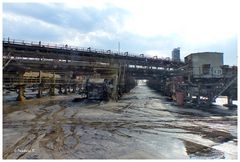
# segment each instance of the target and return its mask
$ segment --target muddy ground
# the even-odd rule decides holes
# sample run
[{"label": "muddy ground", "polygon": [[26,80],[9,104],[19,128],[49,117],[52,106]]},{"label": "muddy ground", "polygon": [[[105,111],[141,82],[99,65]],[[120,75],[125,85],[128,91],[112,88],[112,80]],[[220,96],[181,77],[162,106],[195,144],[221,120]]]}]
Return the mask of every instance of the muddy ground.
[{"label": "muddy ground", "polygon": [[153,90],[150,89],[146,86],[142,85],[135,88],[118,102],[108,102],[90,101],[84,100],[80,102],[71,102],[77,95],[47,97],[39,99],[30,99],[23,103],[10,101],[4,102],[3,109],[3,158],[6,159],[237,159],[237,110],[218,106],[207,108],[178,107]]}]

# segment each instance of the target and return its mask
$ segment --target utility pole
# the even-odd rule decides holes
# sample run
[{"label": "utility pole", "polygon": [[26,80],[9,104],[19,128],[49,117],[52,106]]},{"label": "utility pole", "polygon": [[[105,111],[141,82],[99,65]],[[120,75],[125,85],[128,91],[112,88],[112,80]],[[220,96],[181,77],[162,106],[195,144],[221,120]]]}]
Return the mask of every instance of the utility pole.
[{"label": "utility pole", "polygon": [[118,52],[120,55],[120,42],[118,42]]}]

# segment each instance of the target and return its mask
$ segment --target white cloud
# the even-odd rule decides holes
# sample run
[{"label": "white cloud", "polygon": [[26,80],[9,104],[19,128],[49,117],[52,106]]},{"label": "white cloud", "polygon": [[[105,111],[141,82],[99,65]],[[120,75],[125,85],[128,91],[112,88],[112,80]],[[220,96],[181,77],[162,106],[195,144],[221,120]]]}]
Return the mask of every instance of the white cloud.
[{"label": "white cloud", "polygon": [[[44,10],[56,16],[46,19],[44,15],[35,15],[35,18],[31,17],[31,11],[27,17],[13,12],[10,14],[5,12],[3,16],[3,21],[9,23],[9,28],[4,30],[12,31],[17,30],[21,33],[20,29],[12,29],[22,25],[29,28],[36,28],[37,33],[45,31],[50,34],[49,31],[55,34],[57,38],[54,40],[57,42],[86,47],[91,46],[96,46],[102,48],[115,48],[116,42],[121,41],[123,50],[144,53],[153,56],[157,55],[160,57],[171,57],[171,50],[175,47],[181,47],[183,56],[195,51],[202,50],[210,51],[213,50],[218,50],[222,51],[227,50],[221,48],[232,48],[228,44],[234,38],[240,27],[238,21],[239,12],[237,0],[160,0],[80,0],[76,1],[59,1],[64,3],[59,10],[55,3],[46,3],[49,7]],[[49,39],[46,34],[46,40]],[[50,10],[54,8],[54,12]],[[75,15],[76,19],[72,19]],[[89,7],[87,10],[85,7]]]},{"label": "white cloud", "polygon": [[239,28],[239,25],[237,21],[239,15],[237,5],[237,1],[231,1],[225,0],[221,1],[217,0],[210,0],[212,1],[202,0],[195,1],[189,0],[170,0],[166,1],[158,0],[147,1],[143,0],[132,0],[130,1],[113,1],[113,5],[124,8],[130,11],[131,15],[126,19],[122,28],[122,32],[129,32],[146,37],[157,36],[166,36],[172,34],[179,35],[184,42],[194,44],[203,44],[215,43],[219,40],[220,41],[231,38],[236,35]]},{"label": "white cloud", "polygon": [[231,1],[225,0],[220,1],[218,0],[194,0],[196,1],[188,0],[148,0],[131,0],[127,1],[117,0],[79,0],[77,1],[65,2],[64,7],[71,9],[80,9],[83,7],[93,7],[97,9],[103,9],[110,6],[114,6],[122,8],[130,12],[129,16],[124,18],[122,25],[118,23],[116,17],[120,15],[109,15],[109,21],[111,21],[111,25],[119,32],[128,32],[146,37],[157,36],[166,36],[170,34],[178,35],[187,43],[209,43],[231,37],[239,30],[239,24],[237,24],[238,12],[236,1],[232,0]]},{"label": "white cloud", "polygon": [[[99,38],[111,39],[111,34],[108,33],[104,31],[100,30],[85,33],[81,33],[79,30],[69,28],[67,31],[66,28],[37,19],[33,18],[29,16],[16,15],[15,13],[5,12],[3,16],[4,21],[14,25],[9,26],[3,30],[7,30],[8,33],[14,32],[13,31],[21,33],[22,32],[28,30],[30,35],[35,33],[44,35],[50,39],[49,37],[49,33],[55,33],[57,37],[54,42],[51,43],[57,43],[61,44],[64,43],[75,46],[80,46],[82,47],[89,46],[89,44],[95,44],[96,46],[96,39]],[[36,39],[40,39],[38,38],[33,38]],[[27,35],[24,36],[27,37]]]},{"label": "white cloud", "polygon": [[108,0],[71,0],[71,2],[67,1],[68,2],[64,1],[62,2],[64,2],[66,7],[72,9],[81,9],[83,7],[93,7],[100,10],[106,8],[107,4],[109,4],[112,2]]},{"label": "white cloud", "polygon": [[66,36],[62,37],[62,42],[65,42],[70,45],[81,47],[86,47],[90,46],[92,47],[97,46],[99,42],[98,41],[97,43],[98,39],[102,38],[107,39],[111,39],[111,35],[108,33],[100,30],[98,31],[91,32],[85,33],[81,33],[75,30],[70,31],[72,32],[68,32],[68,34]]}]

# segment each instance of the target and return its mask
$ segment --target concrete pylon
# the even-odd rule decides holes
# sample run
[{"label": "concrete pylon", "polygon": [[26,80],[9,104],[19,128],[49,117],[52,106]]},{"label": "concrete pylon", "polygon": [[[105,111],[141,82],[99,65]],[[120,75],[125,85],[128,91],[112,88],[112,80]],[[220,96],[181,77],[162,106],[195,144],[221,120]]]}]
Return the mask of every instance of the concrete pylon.
[{"label": "concrete pylon", "polygon": [[76,85],[75,84],[71,87],[73,87],[72,93],[76,93]]},{"label": "concrete pylon", "polygon": [[17,85],[18,93],[18,95],[16,99],[18,101],[24,101],[25,99],[24,91],[25,89],[25,85],[22,83],[24,82],[23,79],[24,72],[19,72],[19,85]]},{"label": "concrete pylon", "polygon": [[37,98],[41,98],[43,94],[43,84],[41,83],[40,85],[39,83],[38,90]]},{"label": "concrete pylon", "polygon": [[64,93],[62,91],[62,85],[60,83],[59,88],[59,89],[58,93],[60,94]]},{"label": "concrete pylon", "polygon": [[64,84],[65,82],[64,86],[64,90],[63,94],[67,95],[68,93],[68,80],[69,74],[65,72],[64,75]]},{"label": "concrete pylon", "polygon": [[64,90],[63,94],[68,94],[68,89],[66,88],[68,88],[66,84],[64,86]]},{"label": "concrete pylon", "polygon": [[38,91],[37,98],[41,98],[42,96],[43,88],[42,77],[42,73],[43,72],[39,71],[39,80]]},{"label": "concrete pylon", "polygon": [[228,105],[233,105],[233,101],[231,96],[229,96],[227,97]]},{"label": "concrete pylon", "polygon": [[25,89],[25,85],[20,85],[16,86],[18,87],[18,95],[16,100],[19,101],[24,101],[25,99],[24,91]]},{"label": "concrete pylon", "polygon": [[49,93],[50,96],[55,96],[55,84],[51,84],[50,86]]},{"label": "concrete pylon", "polygon": [[125,74],[126,76],[125,70],[125,66],[122,66],[119,70],[119,76],[118,91],[118,97],[120,97],[125,91],[125,81],[126,77]]},{"label": "concrete pylon", "polygon": [[116,101],[118,100],[118,80],[119,82],[118,78],[119,80],[118,73],[116,73],[113,80],[113,89],[111,94],[111,98]]},{"label": "concrete pylon", "polygon": [[53,74],[52,80],[52,84],[50,85],[49,94],[51,96],[55,96],[55,71]]}]

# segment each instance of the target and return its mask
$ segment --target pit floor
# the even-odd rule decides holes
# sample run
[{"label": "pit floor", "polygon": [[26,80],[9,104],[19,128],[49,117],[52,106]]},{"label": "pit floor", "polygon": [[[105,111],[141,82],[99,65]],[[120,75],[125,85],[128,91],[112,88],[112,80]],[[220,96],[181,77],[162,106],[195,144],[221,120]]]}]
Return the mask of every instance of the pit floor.
[{"label": "pit floor", "polygon": [[198,107],[178,107],[153,90],[144,85],[139,85],[133,89],[130,93],[126,94],[117,102],[109,102],[91,101],[73,102],[71,101],[79,95],[45,97],[38,99],[29,99],[24,102],[8,101],[3,101],[3,158],[6,159],[237,159],[238,152],[237,147],[237,109],[230,109],[220,106],[215,106],[210,108]]}]

